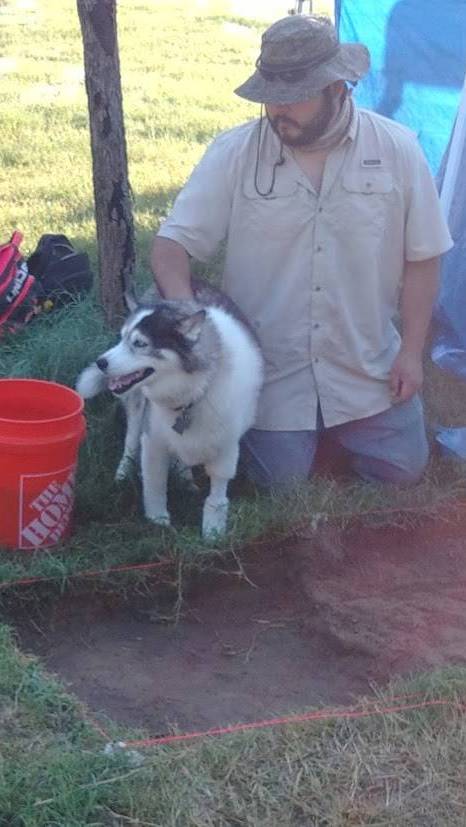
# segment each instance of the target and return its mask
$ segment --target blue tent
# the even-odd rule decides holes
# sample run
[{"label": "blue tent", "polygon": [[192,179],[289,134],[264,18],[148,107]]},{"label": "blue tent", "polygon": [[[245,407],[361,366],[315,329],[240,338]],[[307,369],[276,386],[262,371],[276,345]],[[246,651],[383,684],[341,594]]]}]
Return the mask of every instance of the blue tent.
[{"label": "blue tent", "polygon": [[458,106],[466,69],[466,0],[360,0],[338,0],[336,10],[341,41],[366,43],[371,53],[371,71],[359,84],[356,97],[359,104],[406,124],[416,132],[434,172],[438,170],[442,157],[447,145]]},{"label": "blue tent", "polygon": [[[435,325],[432,358],[441,367],[466,380],[466,21],[466,0],[343,0],[336,0],[335,17],[341,41],[366,43],[371,53],[371,70],[354,91],[358,106],[366,107],[406,124],[416,133],[438,182],[441,199],[455,244],[454,248],[443,257],[441,287],[434,318]],[[443,445],[466,458],[466,429],[440,429],[438,439]]]}]

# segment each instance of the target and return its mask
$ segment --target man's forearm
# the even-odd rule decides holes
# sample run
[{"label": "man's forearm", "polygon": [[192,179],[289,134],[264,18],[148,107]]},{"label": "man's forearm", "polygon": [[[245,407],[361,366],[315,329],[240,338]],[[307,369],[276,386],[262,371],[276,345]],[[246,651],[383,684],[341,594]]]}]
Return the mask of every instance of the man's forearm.
[{"label": "man's forearm", "polygon": [[190,284],[190,262],[188,254],[182,245],[168,238],[156,236],[152,245],[151,258],[151,265],[158,287],[164,298],[173,299],[192,298],[192,292]]},{"label": "man's forearm", "polygon": [[423,350],[432,314],[434,303],[438,292],[439,274],[439,257],[417,262],[406,262],[405,267],[401,301],[402,339],[402,350],[413,355],[421,356]]}]

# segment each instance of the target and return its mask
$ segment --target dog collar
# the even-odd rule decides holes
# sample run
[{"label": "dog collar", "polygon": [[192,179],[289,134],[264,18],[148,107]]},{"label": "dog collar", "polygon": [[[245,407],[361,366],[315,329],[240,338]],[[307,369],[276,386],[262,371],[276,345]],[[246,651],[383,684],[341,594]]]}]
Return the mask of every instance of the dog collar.
[{"label": "dog collar", "polygon": [[174,411],[179,413],[172,427],[175,432],[182,435],[186,429],[190,426],[192,419],[192,415],[193,401],[187,405],[179,407],[174,409]]}]

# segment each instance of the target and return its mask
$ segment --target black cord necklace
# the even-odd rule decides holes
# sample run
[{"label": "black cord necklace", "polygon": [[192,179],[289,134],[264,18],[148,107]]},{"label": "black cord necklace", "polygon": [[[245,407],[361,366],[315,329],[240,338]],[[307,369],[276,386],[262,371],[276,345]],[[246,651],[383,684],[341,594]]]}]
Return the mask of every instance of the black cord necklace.
[{"label": "black cord necklace", "polygon": [[277,168],[285,163],[285,157],[283,151],[283,143],[280,139],[280,144],[279,159],[274,163],[272,173],[272,178],[270,186],[268,190],[264,192],[259,189],[258,180],[262,130],[263,118],[263,108],[261,104],[258,137],[254,181],[255,191],[262,197],[267,197],[271,195],[274,188]]}]

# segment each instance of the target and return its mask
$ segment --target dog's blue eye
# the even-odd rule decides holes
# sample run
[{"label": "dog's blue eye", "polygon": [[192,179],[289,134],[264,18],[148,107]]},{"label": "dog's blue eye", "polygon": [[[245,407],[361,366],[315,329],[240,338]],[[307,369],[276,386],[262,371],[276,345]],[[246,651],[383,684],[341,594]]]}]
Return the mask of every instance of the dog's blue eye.
[{"label": "dog's blue eye", "polygon": [[138,339],[134,339],[132,343],[134,347],[139,348],[143,348],[147,347],[147,342]]}]

